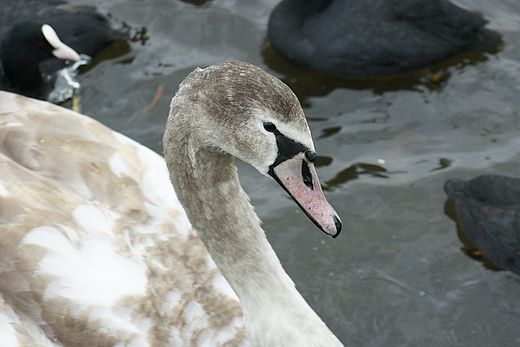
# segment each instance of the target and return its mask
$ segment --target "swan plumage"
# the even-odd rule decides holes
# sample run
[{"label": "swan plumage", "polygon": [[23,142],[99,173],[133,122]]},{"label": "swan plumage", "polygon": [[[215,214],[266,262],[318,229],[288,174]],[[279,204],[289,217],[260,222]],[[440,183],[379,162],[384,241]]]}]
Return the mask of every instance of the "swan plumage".
[{"label": "swan plumage", "polygon": [[[342,346],[296,290],[266,239],[245,193],[238,183],[233,158],[224,151],[238,152],[264,173],[273,168],[280,177],[292,171],[286,166],[276,167],[272,164],[279,156],[277,139],[268,123],[274,123],[280,133],[284,132],[307,149],[313,151],[312,139],[300,106],[289,88],[257,67],[241,62],[227,62],[193,72],[185,81],[174,99],[165,137],[165,153],[177,194],[173,190],[163,158],[141,145],[87,117],[48,103],[0,91],[0,164],[3,172],[0,186],[0,330],[14,345],[77,346],[115,345],[142,346],[248,346]],[[318,189],[318,182],[308,154],[300,152],[280,162],[295,162],[306,182],[295,188],[285,181],[286,188],[323,230],[333,236],[339,234],[340,222],[330,206],[302,200],[301,189]],[[209,154],[223,160],[221,170],[203,171],[215,164],[215,160],[202,161]],[[218,179],[212,188],[190,193],[191,186]],[[225,134],[227,148],[215,148],[218,138],[218,133]],[[215,192],[231,193],[236,200],[223,197],[212,202]],[[195,115],[191,126],[173,128]],[[189,143],[187,147],[173,148],[175,141]],[[174,168],[183,162],[194,167]],[[251,148],[251,140],[262,145]],[[195,181],[183,175],[199,177]],[[203,129],[199,134],[191,127]]]},{"label": "swan plumage", "polygon": [[[60,107],[1,91],[1,159],[2,173],[0,201],[1,238],[0,289],[5,305],[17,315],[14,324],[12,317],[8,320],[16,331],[34,330],[51,341],[85,341],[89,347],[102,340],[127,343],[142,340],[151,327],[157,330],[151,344],[176,345],[170,339],[178,338],[187,347],[197,336],[197,329],[204,329],[205,337],[211,341],[219,341],[219,332],[210,333],[212,326],[237,333],[233,338],[239,341],[241,332],[241,309],[234,294],[220,274],[192,229],[171,187],[163,159],[152,151],[86,117]],[[66,322],[72,322],[85,328],[67,331],[62,328]],[[223,335],[222,343],[229,341]]]}]

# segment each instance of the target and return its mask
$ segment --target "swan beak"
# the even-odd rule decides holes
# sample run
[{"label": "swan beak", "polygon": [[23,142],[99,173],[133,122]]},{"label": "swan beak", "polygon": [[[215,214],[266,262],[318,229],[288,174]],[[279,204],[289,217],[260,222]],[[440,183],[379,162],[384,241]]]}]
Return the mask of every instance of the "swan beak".
[{"label": "swan beak", "polygon": [[327,234],[334,238],[338,236],[341,230],[342,226],[341,220],[334,209],[325,198],[313,163],[310,162],[304,153],[298,153],[297,155],[278,164],[270,168],[269,173],[288,193],[297,204],[314,223],[320,229]]}]

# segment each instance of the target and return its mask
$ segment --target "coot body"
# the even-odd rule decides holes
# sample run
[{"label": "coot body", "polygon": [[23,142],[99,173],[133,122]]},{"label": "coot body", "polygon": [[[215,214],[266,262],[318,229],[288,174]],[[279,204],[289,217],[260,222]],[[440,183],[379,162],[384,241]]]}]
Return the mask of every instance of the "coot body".
[{"label": "coot body", "polygon": [[482,175],[468,181],[453,179],[447,181],[444,187],[445,191],[454,204],[458,220],[464,232],[486,258],[499,267],[520,274],[520,178],[516,178],[498,175]]},{"label": "coot body", "polygon": [[112,28],[107,18],[98,12],[94,6],[75,4],[71,4],[62,0],[2,0],[2,11],[0,15],[0,38],[3,38],[13,25],[22,21],[30,21],[32,22],[51,25],[56,31],[61,40],[80,54],[85,54],[93,57],[99,53],[105,48],[116,40],[127,38],[127,33]]},{"label": "coot body", "polygon": [[465,10],[445,0],[283,0],[272,12],[269,22],[268,35],[273,48],[280,56],[293,64],[328,73],[346,76],[366,76],[399,74],[424,67],[445,59],[459,52],[484,49],[497,44],[502,39],[500,34],[484,27],[487,22],[481,14]]}]

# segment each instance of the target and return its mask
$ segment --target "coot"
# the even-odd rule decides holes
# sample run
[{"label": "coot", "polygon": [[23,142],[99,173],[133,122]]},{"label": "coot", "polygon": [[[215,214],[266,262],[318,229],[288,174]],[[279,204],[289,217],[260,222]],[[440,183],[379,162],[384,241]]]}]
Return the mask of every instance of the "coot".
[{"label": "coot", "polygon": [[501,39],[501,35],[497,32],[484,28],[487,22],[481,14],[465,10],[445,0],[283,0],[273,11],[269,20],[268,35],[273,48],[280,56],[293,64],[328,73],[347,76],[366,76],[398,74],[424,67],[445,59],[459,52],[484,49],[497,44]]},{"label": "coot", "polygon": [[112,28],[107,18],[98,12],[94,6],[75,4],[71,4],[62,0],[2,0],[2,10],[0,14],[0,37],[4,37],[13,25],[21,21],[29,21],[44,24],[49,24],[55,29],[62,41],[71,47],[79,53],[94,56],[116,40],[127,38],[127,33]]},{"label": "coot", "polygon": [[46,24],[42,25],[31,22],[23,22],[16,25],[8,32],[6,37],[2,40],[0,52],[0,89],[11,91],[27,96],[37,98],[41,98],[45,96],[47,91],[47,87],[42,77],[38,64],[53,57],[75,61],[81,60],[79,54],[68,46],[61,42],[52,27]]},{"label": "coot", "polygon": [[499,267],[520,274],[520,178],[516,178],[498,175],[482,175],[468,181],[453,179],[448,180],[443,187],[445,191],[454,204],[458,220],[464,232],[486,258]]},{"label": "coot", "polygon": [[[44,99],[47,95],[46,86],[41,77],[42,72],[47,76],[52,75],[66,65],[48,54],[44,57],[36,51],[40,48],[28,43],[28,39],[33,43],[37,40],[42,40],[37,28],[44,24],[48,24],[55,30],[62,41],[75,50],[78,54],[95,56],[115,41],[128,37],[127,33],[112,29],[107,18],[97,12],[96,8],[92,6],[71,4],[61,0],[3,0],[2,5],[2,10],[0,14],[0,47],[4,76],[0,78],[0,89],[12,91],[36,98]],[[27,76],[22,78],[18,77],[19,80],[30,80],[34,83],[21,85],[15,84],[8,78],[22,72]],[[15,50],[11,47],[16,40],[20,40],[17,44],[21,50]],[[34,68],[35,64],[40,66],[38,71]],[[7,39],[10,43],[6,44]]]}]

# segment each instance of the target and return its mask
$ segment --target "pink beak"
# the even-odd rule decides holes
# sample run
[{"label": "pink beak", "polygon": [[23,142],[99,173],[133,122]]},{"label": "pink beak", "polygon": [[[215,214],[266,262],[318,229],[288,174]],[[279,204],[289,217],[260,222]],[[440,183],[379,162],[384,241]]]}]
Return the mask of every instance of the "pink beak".
[{"label": "pink beak", "polygon": [[313,163],[309,161],[305,154],[302,152],[289,159],[286,160],[271,168],[270,174],[289,194],[298,205],[313,222],[319,228],[324,232],[334,238],[338,236],[342,227],[341,221],[336,212],[326,199],[324,195]]}]

